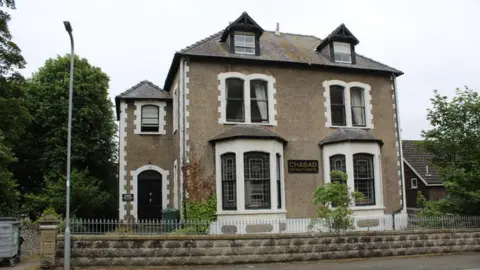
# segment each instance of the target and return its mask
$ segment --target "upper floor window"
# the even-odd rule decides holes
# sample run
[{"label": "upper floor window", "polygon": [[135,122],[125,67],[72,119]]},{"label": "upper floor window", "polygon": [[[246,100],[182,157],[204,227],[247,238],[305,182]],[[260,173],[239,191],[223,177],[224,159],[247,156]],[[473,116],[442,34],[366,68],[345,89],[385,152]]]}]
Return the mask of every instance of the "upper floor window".
[{"label": "upper floor window", "polygon": [[350,90],[351,105],[352,123],[353,126],[364,126],[366,125],[365,116],[365,110],[364,93],[364,89],[363,89],[359,87],[352,87]]},{"label": "upper floor window", "polygon": [[234,78],[230,78],[226,80],[226,120],[230,122],[245,122],[244,107],[244,82],[242,79]]},{"label": "upper floor window", "polygon": [[220,82],[220,109],[219,107],[220,115],[219,123],[254,123],[276,125],[275,115],[276,115],[274,96],[275,91],[274,84],[275,80],[273,77],[261,74],[256,74],[246,75],[235,72],[223,73],[218,75]]},{"label": "upper floor window", "polygon": [[328,127],[358,127],[373,128],[373,124],[370,103],[371,99],[370,92],[370,85],[358,82],[351,82],[349,83],[337,80],[333,80],[331,81],[325,81],[323,84],[325,88],[325,107],[327,108],[325,111],[327,120],[326,125]]},{"label": "upper floor window", "polygon": [[345,108],[344,87],[336,85],[334,85],[330,87],[330,107],[332,120],[332,125],[339,126],[345,126],[346,124]]},{"label": "upper floor window", "polygon": [[142,113],[141,122],[141,131],[144,132],[158,132],[159,130],[159,107],[154,105],[144,105],[143,107],[142,105],[141,115]]},{"label": "upper floor window", "polygon": [[254,152],[249,152],[244,154],[244,169],[245,191],[245,209],[266,208],[270,208],[270,168],[269,155],[268,153]]},{"label": "upper floor window", "polygon": [[373,157],[373,155],[367,154],[354,154],[353,157],[354,179],[354,183],[355,191],[360,192],[364,195],[364,199],[361,201],[357,201],[355,205],[375,205],[375,189]]},{"label": "upper floor window", "polygon": [[223,210],[237,210],[236,185],[236,157],[234,153],[226,153],[221,156],[222,193]]},{"label": "upper floor window", "polygon": [[268,123],[268,98],[267,91],[268,85],[266,81],[260,80],[250,80],[250,95],[251,107],[250,105],[251,113],[251,122]]},{"label": "upper floor window", "polygon": [[178,96],[178,88],[176,85],[173,92],[173,133],[177,132],[179,119],[178,115],[179,111],[178,110],[178,101],[179,103]]},{"label": "upper floor window", "polygon": [[134,134],[140,134],[157,135],[166,134],[165,125],[166,127],[166,118],[165,120],[166,113],[166,101],[142,100],[137,100],[134,102],[135,106],[134,117],[135,115],[134,124],[135,128],[134,130]]},{"label": "upper floor window", "polygon": [[333,42],[334,56],[334,60],[335,62],[344,63],[352,63],[351,52],[351,46],[349,43],[337,42]]},{"label": "upper floor window", "polygon": [[255,53],[255,37],[252,33],[252,35],[244,34],[235,34],[234,37],[234,50],[236,54],[247,54],[254,55]]}]

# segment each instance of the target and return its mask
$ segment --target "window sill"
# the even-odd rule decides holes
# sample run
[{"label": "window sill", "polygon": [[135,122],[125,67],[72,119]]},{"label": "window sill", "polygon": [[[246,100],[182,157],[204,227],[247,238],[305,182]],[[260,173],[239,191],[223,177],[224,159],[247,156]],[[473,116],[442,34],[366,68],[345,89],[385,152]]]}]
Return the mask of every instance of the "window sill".
[{"label": "window sill", "polygon": [[140,135],[165,135],[165,133],[161,132],[141,132],[135,131],[135,134]]},{"label": "window sill", "polygon": [[355,206],[351,208],[351,210],[356,211],[361,211],[378,210],[383,210],[386,208],[383,206],[369,205],[371,206]]},{"label": "window sill", "polygon": [[282,209],[265,209],[253,210],[250,209],[246,210],[240,210],[234,211],[236,210],[224,211],[217,211],[217,215],[249,215],[268,214],[286,214],[286,210]]},{"label": "window sill", "polygon": [[342,128],[357,129],[365,129],[369,130],[373,128],[372,127],[366,126],[341,126],[329,125],[330,128]]},{"label": "window sill", "polygon": [[220,124],[229,125],[251,125],[268,126],[276,126],[275,124],[271,123],[266,123],[250,122],[223,122]]}]

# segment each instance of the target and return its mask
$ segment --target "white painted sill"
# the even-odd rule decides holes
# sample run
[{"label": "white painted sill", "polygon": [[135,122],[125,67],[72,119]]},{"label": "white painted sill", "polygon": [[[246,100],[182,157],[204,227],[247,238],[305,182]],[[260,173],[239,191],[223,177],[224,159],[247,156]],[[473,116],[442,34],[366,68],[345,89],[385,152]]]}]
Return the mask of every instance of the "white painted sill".
[{"label": "white painted sill", "polygon": [[342,128],[357,129],[362,129],[371,130],[372,128],[368,126],[337,126],[329,125],[330,128]]},{"label": "white painted sill", "polygon": [[362,211],[379,210],[383,210],[386,208],[383,206],[363,206],[365,207],[358,206],[354,206],[356,207],[352,207],[351,210],[356,211]]},{"label": "white painted sill", "polygon": [[220,124],[229,125],[250,125],[267,126],[277,126],[274,124],[270,123],[266,123],[250,122],[228,122],[224,121]]},{"label": "white painted sill", "polygon": [[283,209],[263,209],[259,210],[249,210],[229,211],[217,211],[217,215],[249,215],[268,214],[286,214],[287,211]]},{"label": "white painted sill", "polygon": [[165,133],[159,132],[135,132],[135,134],[142,135],[165,135]]}]

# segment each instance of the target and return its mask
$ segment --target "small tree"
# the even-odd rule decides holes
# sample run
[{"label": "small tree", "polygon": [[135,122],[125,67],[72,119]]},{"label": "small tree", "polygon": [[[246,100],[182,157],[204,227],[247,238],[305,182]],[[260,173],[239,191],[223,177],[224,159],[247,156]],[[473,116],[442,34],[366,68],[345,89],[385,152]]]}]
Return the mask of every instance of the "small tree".
[{"label": "small tree", "polygon": [[331,232],[339,233],[346,230],[353,228],[353,217],[352,219],[353,212],[349,207],[354,204],[354,201],[359,201],[363,200],[363,194],[358,192],[351,192],[346,184],[348,178],[347,174],[341,171],[333,171],[329,174],[334,181],[317,187],[314,193],[314,204],[318,206],[317,215],[319,219],[314,219],[310,225],[311,230],[315,225],[319,224],[326,227]]}]

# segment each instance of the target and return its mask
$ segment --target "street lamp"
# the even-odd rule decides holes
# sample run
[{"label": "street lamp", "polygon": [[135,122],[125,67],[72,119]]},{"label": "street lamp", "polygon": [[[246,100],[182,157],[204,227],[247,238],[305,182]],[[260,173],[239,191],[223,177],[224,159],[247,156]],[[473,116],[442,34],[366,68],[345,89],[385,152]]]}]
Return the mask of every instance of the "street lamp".
[{"label": "street lamp", "polygon": [[70,207],[70,188],[71,166],[71,140],[72,118],[73,81],[74,67],[74,41],[72,33],[72,29],[71,25],[69,21],[63,21],[65,28],[69,35],[71,44],[70,74],[69,89],[68,123],[67,148],[67,161],[66,184],[66,212],[64,242],[64,269],[69,270],[70,268]]}]

